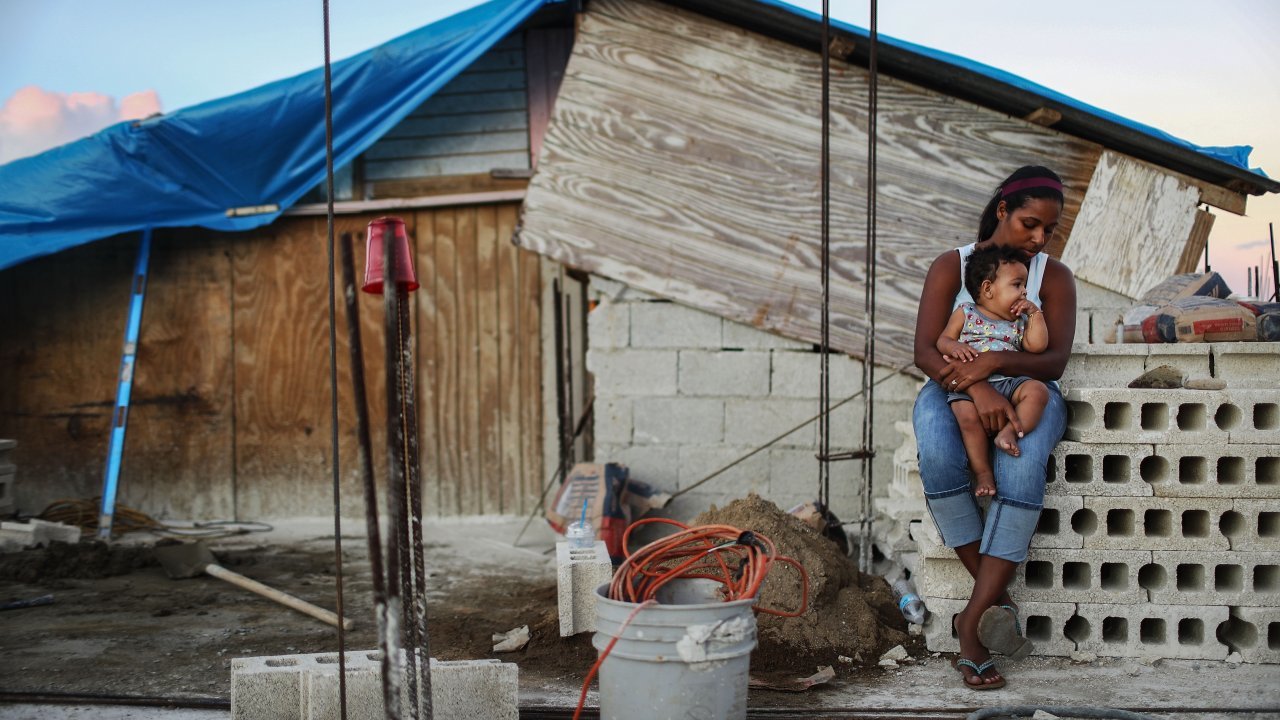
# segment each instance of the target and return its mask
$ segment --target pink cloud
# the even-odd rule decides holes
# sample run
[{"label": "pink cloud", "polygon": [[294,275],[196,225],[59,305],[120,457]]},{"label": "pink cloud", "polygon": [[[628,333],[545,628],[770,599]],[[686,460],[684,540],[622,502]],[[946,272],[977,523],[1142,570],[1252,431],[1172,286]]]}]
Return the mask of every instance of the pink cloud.
[{"label": "pink cloud", "polygon": [[159,98],[153,89],[127,95],[118,101],[111,96],[94,92],[59,93],[29,85],[18,90],[0,106],[0,165],[16,159],[37,154],[46,150],[89,135],[117,122],[146,117],[161,110]]}]

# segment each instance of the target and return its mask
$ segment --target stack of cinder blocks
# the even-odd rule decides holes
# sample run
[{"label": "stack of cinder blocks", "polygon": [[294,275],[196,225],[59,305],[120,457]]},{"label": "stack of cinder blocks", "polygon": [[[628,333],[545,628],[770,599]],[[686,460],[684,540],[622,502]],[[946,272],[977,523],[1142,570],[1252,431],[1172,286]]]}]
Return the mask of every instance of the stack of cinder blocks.
[{"label": "stack of cinder blocks", "polygon": [[590,548],[575,548],[568,542],[556,543],[557,561],[557,581],[560,634],[564,637],[596,630],[596,589],[612,580],[612,565],[605,541],[596,541]]},{"label": "stack of cinder blocks", "polygon": [[[231,705],[233,720],[337,720],[342,717],[339,696],[339,668],[337,652],[266,657],[237,658],[232,660]],[[492,659],[461,661],[439,661],[431,659],[431,692],[433,716],[436,720],[518,720],[518,667],[514,664]],[[371,720],[385,718],[381,674],[381,654],[376,651],[354,651],[345,653],[347,716],[353,720]]]},{"label": "stack of cinder blocks", "polygon": [[0,517],[6,517],[12,515],[16,510],[15,499],[15,480],[16,468],[11,459],[13,449],[17,446],[16,441],[9,439],[0,439]]},{"label": "stack of cinder blocks", "polygon": [[[1070,413],[1066,437],[1051,456],[1045,505],[1026,565],[1016,576],[1010,594],[1021,604],[1026,630],[1041,654],[1204,659],[1227,659],[1234,652],[1245,662],[1280,663],[1280,344],[1220,343],[1216,344],[1077,346],[1064,381]],[[922,559],[916,580],[934,617],[925,632],[930,650],[958,651],[950,624],[953,615],[962,609],[973,584],[952,551],[942,546],[929,519],[916,532]],[[1160,364],[1174,366],[1189,376],[1218,378],[1226,383],[1225,390],[1129,389],[1127,383]]]},{"label": "stack of cinder blocks", "polygon": [[912,525],[919,523],[926,514],[926,509],[918,462],[916,442],[910,421],[898,421],[894,426],[904,438],[903,444],[893,452],[893,477],[888,489],[888,496],[874,499],[875,520],[873,524],[873,540],[877,549],[885,556],[893,559],[913,574],[918,571],[917,543],[911,536]]}]

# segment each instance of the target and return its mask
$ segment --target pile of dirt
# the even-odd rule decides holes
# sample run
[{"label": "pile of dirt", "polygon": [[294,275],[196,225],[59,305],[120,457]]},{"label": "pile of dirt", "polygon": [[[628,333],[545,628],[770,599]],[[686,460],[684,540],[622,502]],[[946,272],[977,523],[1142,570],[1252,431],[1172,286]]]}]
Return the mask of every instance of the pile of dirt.
[{"label": "pile of dirt", "polygon": [[100,542],[67,543],[53,542],[46,546],[13,553],[0,554],[0,580],[28,583],[52,579],[83,578],[104,578],[127,574],[135,570],[158,564],[150,547],[113,545]]},{"label": "pile of dirt", "polygon": [[[849,666],[837,660],[841,656],[873,666],[884,652],[899,644],[911,647],[906,625],[893,600],[890,588],[882,578],[860,573],[850,559],[843,555],[832,541],[762,497],[752,494],[719,509],[714,506],[697,517],[691,525],[720,524],[756,532],[772,540],[780,554],[795,559],[805,568],[809,581],[808,610],[800,617],[787,618],[758,613],[758,646],[751,659],[752,671],[808,670],[811,665]],[[774,563],[758,597],[758,606],[792,611],[799,608],[802,584],[799,573],[789,564]]]}]

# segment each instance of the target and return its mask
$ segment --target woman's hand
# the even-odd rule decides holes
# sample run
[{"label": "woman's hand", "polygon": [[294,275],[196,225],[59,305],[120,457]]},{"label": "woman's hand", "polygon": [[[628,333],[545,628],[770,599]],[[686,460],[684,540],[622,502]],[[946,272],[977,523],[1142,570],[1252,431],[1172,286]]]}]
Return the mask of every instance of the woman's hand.
[{"label": "woman's hand", "polygon": [[980,383],[970,388],[968,392],[974,403],[981,422],[988,435],[992,436],[999,432],[1007,424],[1012,425],[1019,438],[1023,437],[1023,429],[1011,402],[992,388],[989,384]]},{"label": "woman's hand", "polygon": [[975,357],[971,360],[966,361],[957,357],[947,356],[942,357],[948,363],[940,369],[937,379],[945,391],[966,392],[974,383],[985,380],[996,371],[995,352],[975,353]]}]

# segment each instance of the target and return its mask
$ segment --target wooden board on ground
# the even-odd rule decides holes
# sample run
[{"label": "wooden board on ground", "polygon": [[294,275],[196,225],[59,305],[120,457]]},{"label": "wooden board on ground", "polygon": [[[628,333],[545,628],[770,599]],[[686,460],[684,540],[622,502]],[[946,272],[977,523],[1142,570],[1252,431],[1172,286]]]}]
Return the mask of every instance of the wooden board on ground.
[{"label": "wooden board on ground", "polygon": [[[599,0],[580,19],[579,32],[525,206],[520,243],[569,266],[585,269],[715,314],[809,342],[820,337],[819,180],[821,69],[817,54],[655,2]],[[909,360],[917,299],[927,267],[937,255],[974,238],[979,212],[1001,179],[1022,164],[1050,164],[1065,178],[1068,201],[1060,232],[1065,238],[1100,150],[1095,145],[883,76],[879,83],[877,361],[896,366]],[[864,301],[867,71],[834,61],[831,82],[831,338],[836,349],[860,356],[866,324]]]}]

